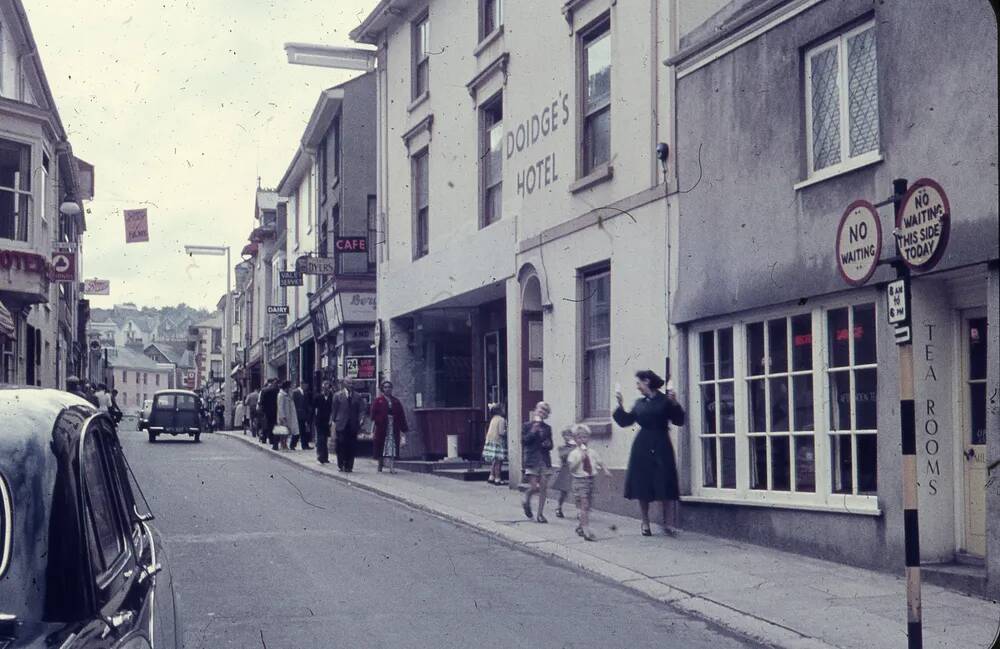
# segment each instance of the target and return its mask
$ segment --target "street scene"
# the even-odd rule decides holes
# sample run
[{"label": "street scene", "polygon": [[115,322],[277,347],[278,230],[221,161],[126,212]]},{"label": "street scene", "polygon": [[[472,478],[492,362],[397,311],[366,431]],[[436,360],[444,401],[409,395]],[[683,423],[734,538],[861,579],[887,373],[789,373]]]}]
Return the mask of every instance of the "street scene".
[{"label": "street scene", "polygon": [[275,3],[0,0],[0,419],[0,649],[455,647],[524,644],[542,647],[768,647],[785,649],[1000,648],[1000,191],[998,187],[998,13],[985,0],[564,0],[291,0]]}]

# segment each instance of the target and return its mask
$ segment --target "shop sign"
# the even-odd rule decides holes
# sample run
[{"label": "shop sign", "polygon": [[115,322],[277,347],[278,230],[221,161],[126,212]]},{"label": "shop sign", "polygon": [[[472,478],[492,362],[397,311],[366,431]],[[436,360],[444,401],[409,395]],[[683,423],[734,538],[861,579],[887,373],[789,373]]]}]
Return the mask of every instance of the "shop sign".
[{"label": "shop sign", "polygon": [[[560,128],[567,129],[570,118],[570,95],[560,90],[559,94],[535,113],[505,133],[506,159],[526,151],[539,142],[543,142]],[[556,162],[556,153],[552,151],[536,158],[516,172],[516,193],[523,198],[559,180]]]},{"label": "shop sign", "polygon": [[367,237],[338,237],[335,238],[335,250],[338,252],[342,252],[346,253],[351,252],[367,252]]},{"label": "shop sign", "polygon": [[110,281],[103,279],[95,279],[85,279],[84,284],[83,293],[86,295],[110,295]]},{"label": "shop sign", "polygon": [[295,270],[300,273],[311,275],[332,275],[336,273],[335,262],[334,258],[308,255],[303,255],[298,258],[295,263]]},{"label": "shop sign", "polygon": [[349,337],[351,341],[364,340],[371,340],[373,337],[373,328],[359,328],[357,329],[353,329],[349,331]]},{"label": "shop sign", "polygon": [[123,210],[126,234],[126,243],[145,242],[149,241],[147,210],[144,208],[131,210]]},{"label": "shop sign", "polygon": [[375,293],[340,293],[340,298],[343,320],[345,322],[369,322],[375,319],[376,313],[377,302]]},{"label": "shop sign", "polygon": [[850,204],[840,219],[836,240],[836,251],[838,269],[846,282],[852,286],[860,286],[866,283],[875,271],[881,254],[882,240],[881,226],[876,208],[869,201],[858,200]]},{"label": "shop sign", "polygon": [[375,365],[375,356],[347,356],[345,360],[345,374],[346,378],[365,380],[372,380],[376,378]]},{"label": "shop sign", "polygon": [[950,206],[943,188],[936,182],[930,179],[923,178],[916,181],[909,189],[901,201],[901,207],[895,218],[896,239],[900,255],[905,264],[914,270],[926,271],[934,267],[940,260],[947,246],[950,230]]},{"label": "shop sign", "polygon": [[266,309],[266,313],[270,315],[287,315],[289,312],[289,306],[285,305],[267,305]]},{"label": "shop sign", "polygon": [[295,271],[279,271],[279,286],[284,287],[303,286],[303,277],[302,273]]},{"label": "shop sign", "polygon": [[48,265],[44,257],[35,253],[16,250],[0,250],[0,269],[7,270],[15,270],[39,274],[46,274]]},{"label": "shop sign", "polygon": [[52,280],[59,282],[76,282],[76,255],[72,252],[63,252],[61,251],[52,253]]}]

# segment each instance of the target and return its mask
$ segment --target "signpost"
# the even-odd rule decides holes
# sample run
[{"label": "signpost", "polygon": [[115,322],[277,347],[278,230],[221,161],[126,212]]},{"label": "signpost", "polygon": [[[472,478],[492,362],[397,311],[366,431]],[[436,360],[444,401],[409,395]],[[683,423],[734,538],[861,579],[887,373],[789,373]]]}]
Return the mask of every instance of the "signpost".
[{"label": "signpost", "polygon": [[279,286],[282,287],[303,286],[303,274],[297,271],[279,271]]},{"label": "signpost", "polygon": [[[900,432],[903,461],[903,511],[907,605],[907,633],[909,649],[922,649],[922,621],[917,476],[915,390],[911,324],[913,316],[910,301],[911,270],[925,271],[934,267],[943,256],[949,237],[951,214],[947,197],[942,187],[932,179],[922,178],[908,188],[906,179],[893,180],[893,197],[877,205],[893,204],[896,257],[889,261],[896,270],[896,279],[886,285],[886,311],[888,323],[893,326],[899,359]],[[863,200],[852,203],[842,217],[837,231],[836,250],[838,268],[845,281],[852,286],[863,286],[875,272],[881,248],[881,229],[875,205]]]},{"label": "signpost", "polygon": [[289,312],[289,307],[286,305],[267,305],[266,310],[267,315],[287,315]]},{"label": "signpost", "polygon": [[76,256],[74,252],[66,252],[60,251],[52,253],[52,280],[59,282],[69,282],[71,283],[76,281]]}]

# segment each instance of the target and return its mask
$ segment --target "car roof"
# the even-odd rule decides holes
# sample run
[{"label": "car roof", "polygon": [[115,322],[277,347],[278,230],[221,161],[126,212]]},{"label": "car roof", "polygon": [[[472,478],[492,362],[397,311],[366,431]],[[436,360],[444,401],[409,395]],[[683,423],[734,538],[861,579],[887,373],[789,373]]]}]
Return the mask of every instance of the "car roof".
[{"label": "car roof", "polygon": [[161,395],[168,394],[181,394],[186,395],[193,396],[197,397],[198,395],[192,391],[179,389],[164,389],[166,390],[161,390],[154,393],[154,397]]},{"label": "car roof", "polygon": [[12,453],[28,444],[42,444],[47,447],[52,438],[52,424],[65,409],[83,409],[84,414],[88,416],[97,412],[93,405],[81,397],[68,392],[52,389],[23,386],[0,385],[0,420],[4,420],[4,426],[0,428],[0,470],[6,464],[2,459],[14,457]]}]

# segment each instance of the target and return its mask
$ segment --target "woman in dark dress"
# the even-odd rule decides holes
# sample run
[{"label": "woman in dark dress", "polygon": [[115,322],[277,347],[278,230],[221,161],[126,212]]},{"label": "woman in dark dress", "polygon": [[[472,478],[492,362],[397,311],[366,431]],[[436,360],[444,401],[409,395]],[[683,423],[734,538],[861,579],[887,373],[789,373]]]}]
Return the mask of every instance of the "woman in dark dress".
[{"label": "woman in dark dress", "polygon": [[643,395],[635,403],[630,413],[623,408],[623,397],[619,391],[616,395],[618,406],[612,417],[619,426],[626,427],[638,423],[640,429],[632,445],[626,477],[624,495],[626,499],[636,500],[640,502],[643,536],[650,536],[649,503],[656,501],[663,502],[663,523],[665,534],[674,537],[677,520],[677,502],[679,498],[678,473],[673,449],[668,432],[670,423],[679,426],[684,424],[685,414],[672,390],[667,390],[665,394],[659,391],[665,382],[658,375],[648,369],[636,373],[638,391]]}]

